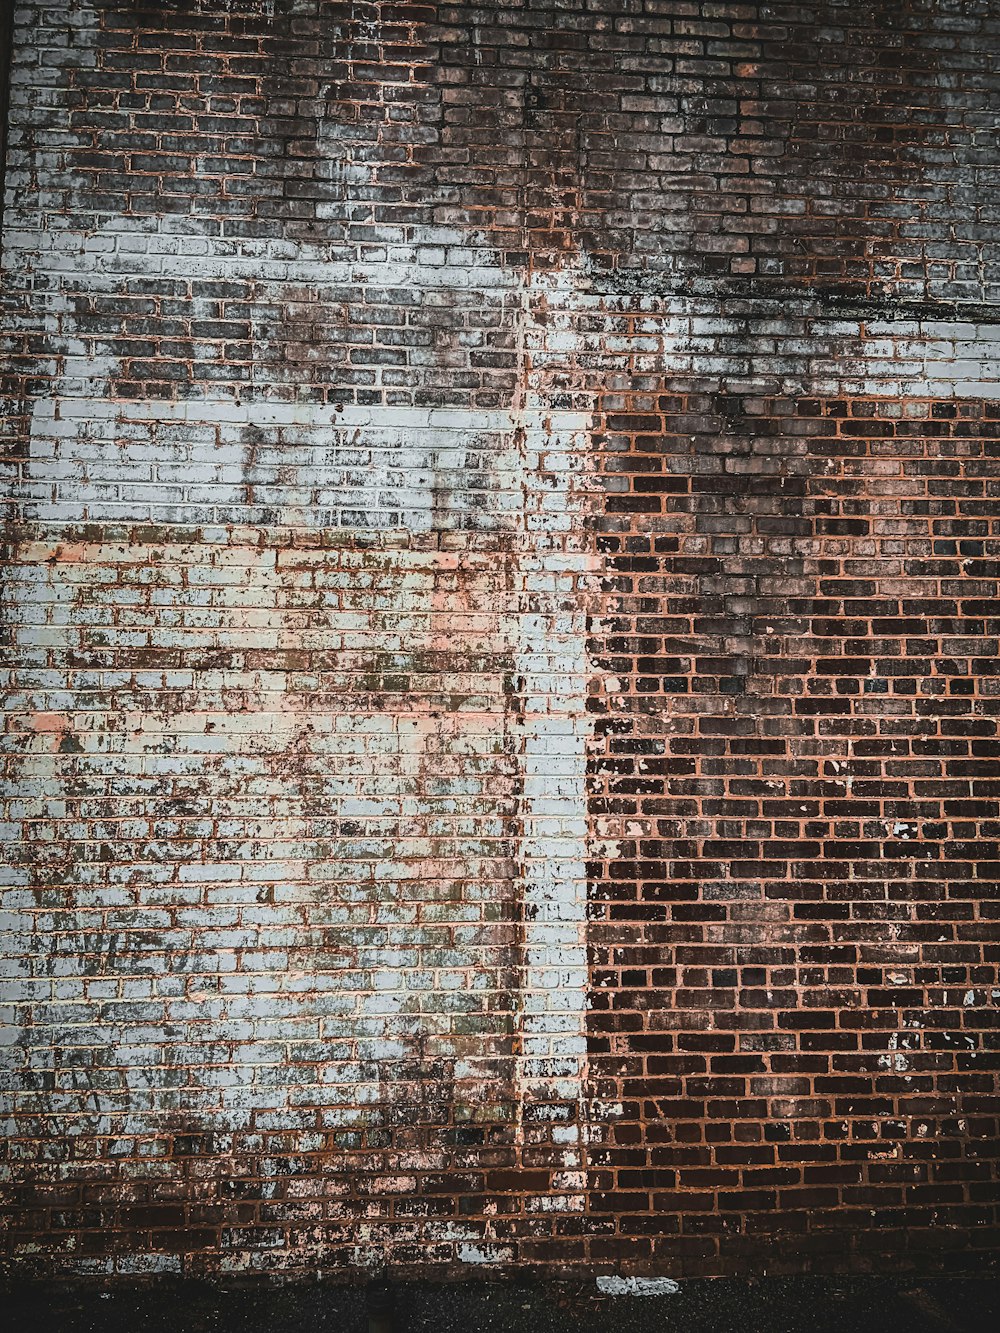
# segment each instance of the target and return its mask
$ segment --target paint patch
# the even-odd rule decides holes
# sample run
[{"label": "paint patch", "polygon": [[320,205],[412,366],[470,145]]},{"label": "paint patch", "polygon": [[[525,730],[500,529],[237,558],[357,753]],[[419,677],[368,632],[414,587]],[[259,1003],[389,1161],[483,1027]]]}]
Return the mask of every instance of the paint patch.
[{"label": "paint patch", "polygon": [[457,1256],[460,1262],[477,1266],[489,1266],[512,1262],[513,1257],[511,1247],[491,1244],[484,1245],[460,1244],[457,1248]]},{"label": "paint patch", "polygon": [[653,1278],[623,1277],[612,1275],[597,1277],[597,1288],[602,1295],[645,1297],[672,1295],[680,1292],[680,1285],[677,1281],[667,1278]]}]

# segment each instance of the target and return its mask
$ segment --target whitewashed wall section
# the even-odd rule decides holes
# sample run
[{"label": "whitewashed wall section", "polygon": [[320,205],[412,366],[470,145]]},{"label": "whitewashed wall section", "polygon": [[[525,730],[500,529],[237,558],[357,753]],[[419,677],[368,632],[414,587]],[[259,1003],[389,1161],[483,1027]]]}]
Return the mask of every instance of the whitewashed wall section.
[{"label": "whitewashed wall section", "polygon": [[[556,405],[575,315],[573,286],[559,275],[522,282],[448,237],[456,267],[370,269],[354,282],[477,285],[485,302],[502,299],[517,325],[518,388],[508,409],[475,413],[435,407],[329,407],[283,400],[259,385],[238,398],[195,388],[188,397],[151,403],[110,396],[116,366],[72,335],[72,314],[57,296],[50,334],[64,349],[52,393],[34,409],[22,518],[51,537],[42,576],[14,588],[19,650],[51,663],[98,641],[117,645],[126,671],[130,647],[194,662],[215,651],[232,660],[224,676],[195,667],[167,711],[158,710],[170,672],[143,671],[149,713],[124,689],[127,717],[62,712],[55,695],[14,725],[31,738],[22,777],[39,791],[38,816],[64,809],[62,739],[69,734],[102,797],[140,789],[202,796],[205,817],[222,820],[233,838],[189,844],[190,861],[164,878],[147,843],[134,855],[125,896],[150,922],[172,905],[182,931],[173,948],[195,950],[189,930],[202,915],[219,952],[192,953],[189,980],[161,1011],[164,1027],[181,1024],[205,1078],[180,1096],[163,1087],[164,1046],[147,1023],[82,1024],[79,1037],[145,1053],[123,1077],[137,1088],[136,1115],[181,1107],[236,1131],[258,1112],[297,1125],[303,1103],[320,1098],[337,1124],[350,1123],[349,1104],[389,1098],[394,1062],[413,1050],[455,1053],[454,1016],[478,1034],[478,1051],[454,1059],[454,1080],[486,1089],[506,1051],[503,1025],[491,1033],[489,992],[512,983],[518,1054],[511,1065],[519,1104],[551,1102],[566,1171],[537,1206],[553,1211],[582,1208],[586,993],[586,587],[594,568],[580,518],[587,505],[588,412]],[[110,558],[162,583],[152,618],[122,587],[115,612],[77,594]],[[406,676],[421,653],[440,659],[379,712],[352,696],[353,680],[372,667]],[[313,700],[287,670],[239,670],[248,652],[279,655],[302,650],[340,662],[320,675]],[[372,551],[310,562],[309,550],[274,550],[276,533],[325,530],[337,546],[361,536]],[[282,1026],[295,1042],[342,1045],[317,1088],[276,1043]],[[359,946],[357,966],[336,961],[316,976],[308,942],[328,926]],[[101,284],[87,237],[60,237],[71,285]],[[491,912],[512,887],[521,900],[521,940],[514,948]],[[443,969],[423,965],[433,913],[453,940]],[[115,550],[59,539],[82,523],[124,538]],[[146,273],[184,243],[161,232],[141,252]],[[269,280],[320,281],[318,260],[279,266]],[[126,545],[132,524],[156,526],[155,575],[149,548]],[[115,889],[102,900],[102,930],[115,934]],[[143,798],[124,806],[141,821],[155,806]],[[355,829],[324,844],[321,827]],[[170,528],[199,538],[171,548]],[[323,884],[335,886],[336,905],[323,908]],[[504,870],[504,849],[513,842],[516,868]],[[456,879],[462,895],[440,914]],[[226,260],[199,268],[224,276]],[[191,253],[170,261],[190,273]],[[340,901],[353,878],[355,904]],[[480,554],[460,554],[471,536]],[[103,290],[122,279],[117,263]]]}]

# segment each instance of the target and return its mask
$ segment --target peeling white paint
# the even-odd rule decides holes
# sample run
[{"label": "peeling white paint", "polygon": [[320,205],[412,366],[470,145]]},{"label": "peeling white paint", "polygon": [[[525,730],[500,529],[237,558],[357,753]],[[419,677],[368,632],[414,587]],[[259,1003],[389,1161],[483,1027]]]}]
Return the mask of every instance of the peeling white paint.
[{"label": "peeling white paint", "polygon": [[[219,984],[187,998],[206,1055],[237,1033],[243,1045],[211,1079],[211,1097],[234,1127],[252,1108],[278,1124],[296,1124],[295,1071],[259,1050],[293,1020],[293,1039],[325,1043],[351,1032],[357,1059],[333,1060],[309,1095],[335,1126],[386,1095],[376,1069],[390,1082],[401,1039],[448,1036],[448,1012],[477,1012],[481,943],[454,947],[454,978],[434,977],[435,999],[414,984],[418,970],[386,947],[339,988],[335,969],[313,1004],[305,995],[316,977],[290,963],[287,943],[236,966],[236,951],[265,949],[252,922],[286,929],[297,914],[318,912],[327,883],[344,897],[354,876],[358,913],[392,902],[391,928],[404,934],[418,925],[420,883],[441,878],[421,833],[446,798],[456,822],[476,808],[478,817],[457,848],[479,900],[490,898],[490,854],[507,833],[500,804],[495,820],[481,813],[515,753],[521,770],[518,856],[524,907],[515,1092],[522,1104],[555,1101],[574,1107],[575,1124],[554,1123],[563,1170],[550,1197],[527,1201],[530,1211],[581,1211],[585,1158],[587,742],[586,580],[594,570],[583,546],[581,514],[589,498],[586,462],[590,414],[554,405],[551,378],[573,345],[578,296],[573,273],[532,278],[520,294],[521,391],[511,409],[471,412],[413,406],[329,407],[281,400],[260,382],[235,397],[195,384],[178,400],[137,401],[113,396],[119,366],[95,344],[81,350],[33,416],[26,517],[48,522],[152,522],[246,529],[247,536],[274,527],[419,534],[469,528],[514,538],[510,590],[497,600],[460,609],[498,660],[513,652],[518,716],[498,687],[451,736],[452,751],[427,744],[441,732],[426,719],[334,713],[290,704],[281,672],[262,675],[248,711],[232,715],[207,702],[102,741],[102,754],[144,779],[179,771],[203,777],[224,761],[232,788],[215,785],[216,813],[226,817],[248,798],[259,811],[253,841],[268,843],[267,858],[180,867],[174,905],[178,922],[211,891],[220,924],[225,903],[239,904],[248,928],[220,935]],[[430,633],[440,648],[459,633],[455,601],[436,591],[434,564],[398,562],[376,597],[361,570],[345,566],[339,583],[324,572],[327,611],[304,633],[269,552],[247,567],[188,571],[186,588],[213,588],[210,601],[164,592],[175,626],[204,645],[251,637],[256,648],[328,648],[361,653],[374,644],[407,652]],[[66,232],[41,260],[93,291],[112,292],[132,261],[145,273],[223,278],[250,274],[272,295],[285,283],[343,283],[348,290],[406,282],[415,291],[461,287],[487,302],[504,298],[517,278],[455,234],[422,235],[381,264],[345,268],[307,247],[286,259],[174,233],[167,222],[131,236],[112,226],[113,249],[93,255],[91,238]],[[319,863],[301,793],[320,780],[327,815],[365,824]],[[480,1055],[459,1059],[455,1075],[468,1082],[496,1053],[484,1026]],[[413,794],[443,756],[457,761],[429,803]],[[279,759],[297,750],[324,759],[304,780]],[[501,1262],[500,1250],[471,1238],[463,1262]],[[413,262],[433,241],[449,245],[452,264]],[[70,306],[61,295],[51,311],[53,338],[71,326]],[[41,574],[58,603],[64,568]],[[38,651],[73,627],[46,625]],[[138,1114],[158,1096],[152,1086],[134,1100]],[[59,767],[47,752],[48,781],[58,787]],[[338,911],[352,924],[361,920],[347,901]],[[190,1016],[178,1003],[168,1015],[175,1024]],[[19,645],[31,647],[33,628],[23,625]],[[193,547],[176,567],[199,563]],[[261,888],[271,895],[255,918]]]},{"label": "peeling white paint", "polygon": [[456,1254],[460,1263],[476,1266],[494,1266],[512,1263],[514,1257],[513,1248],[509,1246],[496,1244],[478,1244],[460,1243],[457,1248]]},{"label": "peeling white paint", "polygon": [[[587,583],[596,570],[591,555],[572,549],[571,531],[579,532],[587,499],[588,413],[557,410],[549,404],[551,369],[562,365],[562,349],[551,351],[552,327],[571,329],[575,313],[574,272],[569,270],[528,281],[523,292],[519,347],[521,389],[511,417],[523,457],[525,553],[520,562],[520,598],[516,668],[522,691],[520,742],[523,787],[520,861],[524,899],[520,1102],[555,1099],[573,1104],[581,1134],[565,1144],[564,1165],[582,1167],[586,1149],[584,1096],[588,975],[586,937],[588,826],[587,803],[587,742],[592,730],[586,705],[590,670],[586,650]],[[565,1207],[583,1208],[584,1176],[571,1173],[564,1180]],[[536,310],[544,304],[546,323],[537,322]]]},{"label": "peeling white paint", "polygon": [[597,1287],[602,1295],[617,1296],[653,1297],[677,1294],[680,1290],[680,1283],[672,1279],[660,1278],[620,1277],[621,1276],[598,1276]]},{"label": "peeling white paint", "polygon": [[334,408],[250,398],[243,402],[206,395],[193,399],[130,402],[106,398],[38,400],[33,409],[29,471],[23,498],[24,517],[43,522],[102,521],[256,525],[384,531],[396,529],[417,533],[470,527],[512,532],[518,527],[523,490],[507,412],[449,413],[433,408]]}]

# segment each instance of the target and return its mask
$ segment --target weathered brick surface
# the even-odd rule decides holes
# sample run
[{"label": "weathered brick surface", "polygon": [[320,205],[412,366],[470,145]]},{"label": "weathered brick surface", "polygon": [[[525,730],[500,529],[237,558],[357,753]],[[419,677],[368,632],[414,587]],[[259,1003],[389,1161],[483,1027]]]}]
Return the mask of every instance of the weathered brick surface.
[{"label": "weathered brick surface", "polygon": [[257,1272],[532,1265],[679,1273],[983,1265],[997,1244],[998,543],[1000,304],[994,156],[1000,15],[988,0],[755,5],[661,0],[503,0],[493,5],[315,0],[67,0],[16,5],[4,235],[5,717],[2,1043],[8,1252],[17,1268],[67,1273]]}]

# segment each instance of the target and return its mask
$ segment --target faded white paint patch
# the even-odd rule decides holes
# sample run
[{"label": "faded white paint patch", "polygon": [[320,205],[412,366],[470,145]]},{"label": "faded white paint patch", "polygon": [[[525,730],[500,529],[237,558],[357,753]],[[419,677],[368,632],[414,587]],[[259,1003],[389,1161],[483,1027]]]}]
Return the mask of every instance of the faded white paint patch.
[{"label": "faded white paint patch", "polygon": [[[13,886],[25,884],[34,849],[70,846],[76,829],[66,823],[66,752],[122,819],[105,830],[113,858],[74,860],[62,886],[72,902],[74,936],[62,933],[63,954],[51,946],[50,923],[25,910],[0,917],[13,975],[0,1024],[29,1026],[32,1047],[45,1046],[60,1015],[38,1003],[49,996],[79,1005],[75,1035],[99,1049],[118,1083],[96,1084],[64,1132],[86,1135],[116,1113],[125,1087],[135,1124],[174,1105],[166,1046],[181,1032],[197,1058],[184,1105],[207,1113],[214,1128],[240,1129],[265,1112],[274,1128],[300,1126],[302,1100],[320,1109],[328,1129],[350,1127],[370,1104],[386,1101],[399,1060],[413,1059],[413,1038],[422,1037],[427,1058],[455,1059],[456,1099],[510,1098],[511,929],[497,902],[516,894],[508,842],[518,789],[504,679],[510,660],[510,614],[500,595],[508,575],[487,556],[468,560],[464,585],[441,599],[439,574],[455,570],[458,559],[433,552],[367,552],[194,543],[75,546],[71,560],[49,562],[52,546],[40,541],[11,572],[10,626],[19,657],[43,663],[109,622],[108,606],[127,607],[133,642],[156,640],[220,653],[336,645],[345,662],[341,674],[327,671],[320,705],[309,683],[280,670],[141,671],[120,681],[114,707],[74,711],[57,673],[38,678],[30,701],[11,697],[4,735],[12,757],[8,837],[28,850]],[[404,711],[378,708],[357,681],[358,663],[377,653],[390,660],[393,645],[424,664],[419,686]],[[134,984],[118,980],[136,907],[159,936],[143,957],[142,998],[160,1014],[133,1013]],[[197,806],[197,834],[166,855],[154,828],[173,784]],[[151,602],[133,596],[155,563],[164,580]],[[442,625],[450,625],[460,648],[441,648]],[[37,957],[38,978],[18,970]]]},{"label": "faded white paint patch", "polygon": [[476,1266],[492,1266],[512,1263],[514,1258],[513,1247],[496,1244],[470,1244],[466,1243],[458,1245],[456,1254],[459,1262]]},{"label": "faded white paint patch", "polygon": [[1000,325],[956,320],[871,322],[866,325],[865,354],[877,363],[877,374],[869,372],[868,381],[874,385],[883,378],[898,381],[908,395],[915,396],[997,399],[1000,395]]},{"label": "faded white paint patch", "polygon": [[602,1294],[612,1296],[629,1296],[650,1297],[677,1294],[680,1290],[680,1283],[670,1278],[656,1278],[622,1277],[614,1275],[597,1277],[597,1288]]},{"label": "faded white paint patch", "polygon": [[522,1057],[520,1064],[520,1103],[555,1101],[572,1105],[580,1132],[562,1137],[564,1174],[545,1202],[547,1210],[581,1210],[584,1204],[586,1135],[584,1092],[588,974],[586,949],[587,859],[587,744],[592,729],[586,707],[589,670],[586,648],[587,585],[597,568],[591,556],[573,546],[588,499],[588,411],[553,408],[553,373],[566,367],[578,312],[575,271],[571,269],[527,281],[523,292],[519,336],[521,391],[512,417],[522,452],[525,552],[521,559],[516,666],[522,696],[521,759],[523,785],[520,858],[523,896]]},{"label": "faded white paint patch", "polygon": [[[234,525],[415,533],[465,529],[516,537],[509,596],[458,611],[436,586],[437,568],[305,570],[291,598],[274,563],[204,569],[192,550],[184,590],[165,581],[148,622],[130,591],[123,644],[342,653],[437,651],[452,638],[468,650],[475,629],[498,659],[513,656],[518,702],[480,680],[450,730],[420,717],[353,712],[349,683],[333,706],[309,708],[300,686],[293,705],[281,673],[262,672],[238,715],[203,677],[188,683],[185,706],[130,730],[81,736],[81,760],[103,775],[110,797],[132,780],[140,795],[178,777],[201,792],[222,833],[169,875],[146,846],[128,881],[150,912],[173,912],[186,992],[175,996],[163,963],[163,1021],[183,1026],[206,1059],[202,1085],[185,1091],[185,1109],[236,1129],[257,1113],[273,1127],[298,1125],[303,1105],[320,1108],[324,1129],[345,1127],[360,1108],[386,1097],[385,1081],[415,1035],[461,1050],[456,1069],[471,1085],[495,1035],[483,994],[498,990],[502,961],[483,967],[484,906],[497,891],[524,895],[517,1089],[521,1101],[576,1107],[574,1123],[547,1105],[564,1166],[552,1192],[529,1208],[582,1209],[586,1024],[586,579],[592,571],[583,536],[589,410],[567,406],[558,376],[580,352],[579,312],[603,299],[581,294],[575,271],[523,280],[472,234],[441,227],[397,229],[369,249],[220,237],[207,219],[112,219],[91,229],[48,228],[22,212],[7,233],[8,262],[36,286],[51,364],[52,395],[34,409],[24,516],[38,521],[215,525]],[[519,325],[521,390],[512,409],[470,414],[423,407],[332,408],[282,401],[298,392],[273,361],[289,331],[254,326],[252,383],[219,388],[208,373],[222,348],[195,347],[202,377],[178,381],[179,399],[118,398],[120,343],[81,331],[75,310],[147,279],[177,284],[194,318],[211,318],[211,303],[199,308],[198,283],[243,283],[260,309],[293,305],[296,288],[327,309],[379,303],[377,293],[403,289],[436,312],[455,306]],[[41,625],[20,605],[19,647],[45,655],[52,637],[103,630],[98,608],[68,610],[80,573],[61,568]],[[159,1041],[125,1016],[114,1033],[128,1075],[136,1126],[173,1102],[146,1069],[164,1066]],[[510,829],[504,794],[516,790],[512,760],[520,766],[518,886],[504,880],[496,859]],[[461,1232],[461,1262],[508,1262],[509,1250],[473,1230]],[[307,932],[349,933],[358,958],[349,963],[303,947]],[[50,749],[28,757],[54,802],[64,794],[62,768]],[[413,381],[438,370],[439,349],[414,341],[404,350]],[[345,196],[366,174],[349,155],[332,165]],[[399,402],[397,373],[373,364],[371,390]],[[440,908],[454,864],[467,881],[468,901]],[[308,1085],[288,1057],[289,1041],[317,1060]],[[444,919],[454,945],[432,969],[434,928]],[[455,1020],[484,1019],[463,1045],[453,1041]],[[78,903],[96,909],[101,886],[80,882]],[[662,353],[662,330],[642,330],[643,352]],[[214,930],[212,953],[197,957],[195,929]],[[628,357],[636,348],[623,338],[604,349]],[[677,355],[677,370],[693,366],[694,347]],[[115,1108],[111,1093],[94,1114]],[[328,158],[344,151],[331,137]]]},{"label": "faded white paint patch", "polygon": [[326,406],[205,395],[178,401],[124,401],[104,397],[37,400],[33,411],[28,481],[24,496],[25,518],[43,522],[103,521],[339,528],[367,531],[403,530],[416,533],[461,529],[517,530],[523,498],[520,465],[508,412],[462,412],[431,408]]},{"label": "faded white paint patch", "polygon": [[[451,308],[508,321],[514,318],[518,279],[475,234],[434,226],[385,230],[384,243],[360,255],[348,246],[222,238],[197,221],[182,226],[173,218],[109,219],[90,231],[68,228],[42,230],[27,217],[13,218],[4,241],[9,263],[39,288],[28,328],[43,323],[51,359],[51,392],[33,411],[28,477],[19,494],[26,517],[43,522],[141,521],[426,530],[443,529],[514,530],[523,497],[507,411],[468,412],[406,405],[398,367],[372,363],[367,392],[384,392],[387,405],[371,411],[346,404],[336,410],[297,398],[296,365],[280,359],[286,346],[301,337],[306,380],[310,359],[322,361],[330,348],[285,324],[274,330],[274,309],[295,311],[297,294],[309,293],[304,309],[338,318],[345,309],[377,303],[378,294],[407,290],[413,309],[445,320]],[[212,319],[213,301],[200,295],[200,284],[225,283],[245,286],[253,349],[249,383],[225,383],[221,344],[192,342],[187,354],[194,379],[177,379],[177,397],[138,401],[117,396],[121,342],[80,331],[76,304],[119,299],[125,285],[161,278],[188,289],[183,301],[192,319]],[[419,328],[398,349],[405,360],[404,380],[413,385],[440,374],[439,351],[422,343]],[[469,358],[475,341],[456,314],[456,355]],[[365,169],[343,163],[351,182]]]},{"label": "faded white paint patch", "polygon": [[[430,978],[412,945],[420,914],[450,872],[436,864],[430,838],[452,834],[451,850],[483,903],[504,876],[493,858],[508,830],[505,794],[516,790],[511,761],[521,766],[518,853],[525,918],[517,1015],[521,1039],[515,1079],[521,1104],[561,1102],[550,1126],[563,1163],[551,1193],[527,1204],[534,1212],[583,1209],[585,1131],[582,1111],[586,1039],[586,580],[594,570],[582,546],[580,513],[587,500],[588,412],[553,406],[549,377],[567,354],[547,341],[573,323],[573,291],[550,279],[530,293],[522,330],[525,390],[511,411],[471,414],[426,408],[316,408],[251,395],[243,402],[207,394],[183,401],[134,402],[67,391],[36,409],[32,442],[33,517],[217,524],[207,542],[157,552],[164,571],[190,566],[184,584],[167,581],[146,612],[129,611],[131,631],[152,643],[195,648],[251,643],[260,651],[439,652],[452,641],[514,662],[517,718],[498,681],[471,674],[468,703],[449,729],[420,718],[354,714],[348,683],[335,711],[291,705],[282,673],[265,673],[248,692],[243,713],[230,713],[202,694],[166,717],[122,718],[122,732],[88,733],[78,742],[112,781],[159,782],[178,772],[205,789],[230,835],[229,847],[208,845],[203,862],[180,866],[170,886],[147,864],[134,872],[151,907],[175,909],[186,955],[194,946],[186,925],[205,910],[219,931],[214,957],[188,966],[189,995],[171,1003],[170,1020],[193,1023],[192,1038],[210,1058],[223,1038],[240,1042],[238,1054],[210,1060],[203,1097],[218,1124],[237,1129],[252,1112],[266,1112],[274,1125],[294,1125],[302,1097],[322,1106],[326,1126],[349,1126],[358,1109],[385,1097],[386,1077],[417,1035],[447,1047],[451,1013],[474,1019],[499,978],[483,966],[478,905],[455,917],[456,943],[448,966]],[[345,551],[332,563],[295,552],[301,574],[281,573],[287,557],[259,549],[251,529],[272,524],[419,531],[474,523],[516,536],[502,591],[464,605],[442,592],[455,567],[434,552],[375,568]],[[18,626],[19,648],[44,652],[97,610],[61,610],[85,572],[67,564],[52,575],[47,564],[33,570],[45,585],[46,624]],[[315,929],[344,925],[361,949],[358,974],[327,977],[315,1001],[316,971],[295,927],[302,920]],[[485,1009],[480,1034],[456,1063],[456,1079],[471,1083],[499,1056]],[[316,1083],[300,1087],[277,1042],[291,1039],[325,1048]],[[322,792],[324,815],[356,826],[321,856],[307,801]],[[139,1116],[169,1099],[137,1058],[129,1084]],[[284,592],[292,576],[305,588],[321,587],[307,627]],[[225,525],[246,523],[248,551],[225,550]],[[56,799],[61,791],[58,765],[48,751],[38,756]],[[124,1051],[141,1052],[143,1036],[124,1023],[117,1036]],[[529,312],[532,299],[563,310],[545,325]],[[142,565],[149,553],[115,547],[108,559]],[[269,504],[246,503],[254,488],[268,493]],[[467,1241],[492,1263],[479,1235]],[[336,507],[321,499],[339,485]],[[420,795],[433,773],[433,799]],[[377,947],[383,914],[389,934]],[[219,979],[202,987],[201,970]],[[350,1058],[335,1046],[351,1039]]]}]

